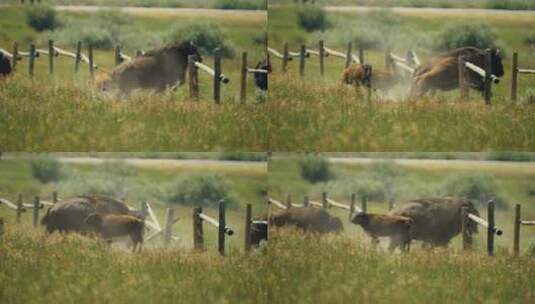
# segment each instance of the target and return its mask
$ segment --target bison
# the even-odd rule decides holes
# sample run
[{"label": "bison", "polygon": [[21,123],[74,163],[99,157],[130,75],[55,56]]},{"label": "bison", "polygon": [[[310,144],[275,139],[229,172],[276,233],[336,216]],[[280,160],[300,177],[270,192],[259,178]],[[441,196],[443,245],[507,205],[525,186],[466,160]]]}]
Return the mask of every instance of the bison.
[{"label": "bison", "polygon": [[0,52],[0,78],[8,76],[12,71],[12,68],[10,60],[3,52]]},{"label": "bison", "polygon": [[[260,90],[264,91],[268,90],[268,74],[264,73],[255,72],[254,75],[253,73],[254,77],[255,84]],[[265,59],[257,63],[255,69],[259,69],[266,70],[271,74],[272,68],[268,57]]]},{"label": "bison", "polygon": [[[458,62],[459,56],[463,56],[466,61],[482,68],[485,66],[485,55],[486,51],[473,47],[464,47],[442,54],[416,69],[413,75],[413,82],[411,92],[411,97],[420,97],[429,92],[433,92],[437,90],[447,91],[455,89],[459,87],[459,75]],[[491,49],[491,71],[494,76],[501,77],[504,75],[504,70],[501,55],[499,49]],[[484,92],[484,81],[481,76],[468,69],[468,83],[470,87],[481,92]]]},{"label": "bison", "polygon": [[90,229],[85,223],[84,219],[91,214],[97,212],[101,214],[120,214],[138,216],[133,212],[123,203],[113,198],[99,195],[83,195],[64,199],[48,208],[45,215],[41,220],[41,224],[45,226],[48,233],[52,233],[56,231],[63,232],[78,232],[84,234],[88,233]]},{"label": "bison", "polygon": [[390,237],[390,241],[389,250],[392,251],[397,247],[401,247],[401,251],[408,251],[410,246],[410,232],[412,221],[410,218],[402,216],[365,213],[361,212],[356,214],[352,217],[351,222],[361,226],[367,234],[371,237],[374,244],[378,242],[378,237]]},{"label": "bison", "polygon": [[343,71],[341,79],[343,84],[353,85],[358,90],[362,86],[369,88],[378,89],[385,92],[391,89],[402,81],[401,77],[395,73],[383,71],[373,71],[372,66],[367,64],[361,65],[352,64]]},{"label": "bison", "polygon": [[130,236],[133,244],[133,248],[132,250],[134,253],[138,247],[140,252],[143,241],[144,221],[136,217],[128,215],[106,214],[92,213],[84,219],[84,223],[88,226],[91,231],[97,233],[98,235],[109,243],[111,243],[113,237]]},{"label": "bison", "polygon": [[185,82],[185,74],[187,69],[189,56],[194,55],[197,61],[203,61],[197,47],[193,43],[189,42],[179,42],[167,45],[163,47],[149,51],[138,56],[129,61],[125,61],[115,68],[112,72],[99,75],[95,83],[100,90],[105,91],[117,91],[127,94],[136,89],[151,89],[160,92],[170,88],[174,89]]},{"label": "bison", "polygon": [[[446,198],[424,198],[412,200],[405,204],[391,211],[389,214],[411,218],[413,222],[410,235],[412,240],[422,240],[425,247],[432,246],[447,246],[452,238],[461,232],[461,208],[466,207],[468,212],[478,216],[479,212],[471,202],[465,199],[445,197]],[[478,229],[476,223],[469,221],[467,224],[468,233],[477,233]]]}]

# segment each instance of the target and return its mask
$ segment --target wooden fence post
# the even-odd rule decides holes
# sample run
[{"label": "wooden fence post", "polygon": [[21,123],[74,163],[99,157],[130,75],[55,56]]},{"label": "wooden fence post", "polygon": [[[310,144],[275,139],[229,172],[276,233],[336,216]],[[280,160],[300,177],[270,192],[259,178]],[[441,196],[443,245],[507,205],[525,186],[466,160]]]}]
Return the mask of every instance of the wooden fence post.
[{"label": "wooden fence post", "polygon": [[511,92],[511,99],[512,103],[516,103],[517,101],[517,90],[518,70],[518,53],[514,51],[512,61],[512,73]]},{"label": "wooden fence post", "polygon": [[4,233],[4,222],[2,218],[0,218],[0,236],[1,238]]},{"label": "wooden fence post", "polygon": [[392,66],[391,51],[390,47],[387,47],[386,51],[385,52],[385,68],[387,71],[391,71],[392,70]]},{"label": "wooden fence post", "polygon": [[355,212],[356,195],[357,194],[353,193],[351,195],[350,209],[349,216],[349,221],[351,221],[352,217]]},{"label": "wooden fence post", "polygon": [[494,231],[495,227],[494,208],[494,203],[492,200],[488,202],[488,207],[487,205],[488,211],[488,216],[487,243],[487,249],[489,257],[494,255]]},{"label": "wooden fence post", "polygon": [[58,202],[58,194],[55,190],[52,194],[52,203],[55,204]]},{"label": "wooden fence post", "polygon": [[220,50],[221,49],[217,48],[214,51],[214,86],[213,84],[214,92],[214,100],[216,104],[220,104],[221,98],[221,55]]},{"label": "wooden fence post", "polygon": [[289,56],[289,47],[287,42],[285,42],[283,48],[283,52],[282,69],[285,74],[287,72],[287,68]]},{"label": "wooden fence post", "polygon": [[146,201],[142,201],[140,204],[140,212],[144,219],[147,216],[148,212],[148,206]]},{"label": "wooden fence post", "polygon": [[245,102],[246,98],[247,82],[247,75],[248,73],[247,68],[248,70],[247,61],[247,52],[243,52],[242,57],[241,72],[241,76],[240,81],[241,79],[240,94],[240,100],[241,102]]},{"label": "wooden fence post", "polygon": [[121,50],[121,49],[119,45],[116,45],[115,48],[114,58],[115,60],[115,66],[118,66],[122,61],[121,54],[120,56]]},{"label": "wooden fence post", "polygon": [[218,240],[218,250],[221,256],[225,254],[225,238],[226,234],[225,231],[226,223],[225,210],[226,204],[224,200],[220,200],[219,203],[219,219]]},{"label": "wooden fence post", "polygon": [[459,82],[460,96],[461,100],[466,100],[467,98],[467,92],[468,88],[466,82],[467,84],[467,73],[465,65],[466,62],[463,55],[458,57]]},{"label": "wooden fence post", "polygon": [[93,48],[92,44],[89,44],[88,47],[88,51],[89,69],[90,81],[93,81],[94,79],[94,68],[93,64],[94,64],[93,52]]},{"label": "wooden fence post", "polygon": [[291,199],[291,195],[289,194],[288,194],[286,202],[286,206],[288,209],[292,207]]},{"label": "wooden fence post", "polygon": [[202,212],[202,207],[196,207],[193,211],[193,237],[194,249],[199,251],[203,251],[204,249],[204,242],[203,225],[202,220],[199,216]]},{"label": "wooden fence post", "polygon": [[352,42],[348,42],[348,44],[346,56],[345,68],[349,67],[352,61]]},{"label": "wooden fence post", "polygon": [[38,227],[39,211],[40,202],[38,197],[37,195],[34,199],[33,206],[33,227],[36,228]]},{"label": "wooden fence post", "polygon": [[485,62],[484,67],[485,71],[484,86],[484,90],[485,104],[490,105],[491,103],[491,98],[492,92],[491,94],[492,87],[491,76],[492,70],[491,51],[487,49],[485,53]]},{"label": "wooden fence post", "polygon": [[199,95],[198,78],[198,69],[195,65],[195,61],[196,56],[194,55],[189,55],[188,58],[189,81],[189,92],[190,98],[194,99],[198,99]]},{"label": "wooden fence post", "polygon": [[302,79],[304,77],[305,73],[305,60],[306,50],[304,45],[301,45],[300,52],[300,53],[299,72]]},{"label": "wooden fence post", "polygon": [[51,76],[54,72],[54,57],[55,52],[54,48],[54,44],[53,40],[49,40],[48,42],[49,60],[49,73]]},{"label": "wooden fence post", "polygon": [[472,238],[470,233],[468,230],[468,225],[470,220],[468,217],[468,208],[466,207],[462,207],[461,210],[461,226],[462,242],[462,246],[463,250],[466,250],[471,249],[472,245]]},{"label": "wooden fence post", "polygon": [[251,247],[251,234],[252,214],[252,205],[247,203],[246,207],[245,226],[245,250],[246,252],[250,251]]},{"label": "wooden fence post", "polygon": [[366,196],[362,196],[361,201],[361,208],[363,213],[367,213],[367,209],[368,197]]},{"label": "wooden fence post", "polygon": [[13,70],[14,70],[19,60],[18,49],[18,44],[19,43],[15,42],[13,44],[13,59],[12,66]]},{"label": "wooden fence post", "polygon": [[520,231],[521,219],[521,208],[520,204],[516,204],[515,207],[514,229],[514,256],[518,256],[519,254]]},{"label": "wooden fence post", "polygon": [[322,195],[322,204],[324,209],[325,207],[325,209],[329,207],[329,204],[327,200],[327,192],[323,192]]},{"label": "wooden fence post", "polygon": [[359,60],[361,65],[364,65],[365,64],[364,55],[364,50],[362,46],[359,46]]},{"label": "wooden fence post", "polygon": [[23,204],[22,195],[20,192],[18,195],[17,205],[16,214],[16,223],[19,224],[20,224],[21,220],[21,216],[23,211]]},{"label": "wooden fence post", "polygon": [[394,198],[390,197],[388,201],[389,205],[388,208],[389,206],[389,210],[392,210],[394,207]]},{"label": "wooden fence post", "polygon": [[29,56],[29,73],[30,77],[33,77],[34,73],[34,69],[35,53],[35,45],[33,44],[30,45]]},{"label": "wooden fence post", "polygon": [[167,220],[164,237],[164,245],[167,246],[169,245],[171,238],[172,234],[172,230],[174,218],[174,209],[172,208],[168,208],[167,211]]},{"label": "wooden fence post", "polygon": [[309,198],[308,196],[304,196],[303,206],[305,207],[309,207]]},{"label": "wooden fence post", "polygon": [[81,48],[82,46],[80,41],[78,41],[76,47],[76,53],[74,65],[74,73],[77,74],[79,70],[79,67],[81,59]]},{"label": "wooden fence post", "polygon": [[324,42],[325,41],[321,40],[319,42],[319,55],[320,71],[320,75],[323,76],[324,76]]}]

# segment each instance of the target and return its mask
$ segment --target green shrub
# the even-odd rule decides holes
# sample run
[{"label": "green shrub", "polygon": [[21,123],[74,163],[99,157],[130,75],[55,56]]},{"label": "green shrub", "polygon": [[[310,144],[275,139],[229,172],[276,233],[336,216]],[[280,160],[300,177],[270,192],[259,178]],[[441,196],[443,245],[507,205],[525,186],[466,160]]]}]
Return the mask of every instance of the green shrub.
[{"label": "green shrub", "polygon": [[530,46],[535,46],[535,31],[534,33],[526,34],[525,38],[524,39],[524,43]]},{"label": "green shrub", "polygon": [[488,24],[474,23],[457,23],[457,22],[446,26],[438,35],[438,36],[435,40],[435,49],[443,51],[446,51],[462,47],[473,46],[482,49],[497,47],[496,39],[496,35],[492,28]]},{"label": "green shrub", "polygon": [[221,9],[233,9],[254,10],[263,10],[267,9],[267,0],[217,0],[214,5],[214,8]]},{"label": "green shrub", "polygon": [[227,202],[227,206],[232,207],[237,207],[237,202],[233,195],[231,187],[222,175],[214,174],[198,174],[196,175],[190,175],[178,178],[164,189],[160,196],[162,200],[172,204],[178,204],[190,206],[197,206],[216,207],[219,201],[223,199]]},{"label": "green shrub", "polygon": [[59,44],[66,44],[75,46],[78,41],[82,42],[83,45],[87,45],[91,44],[94,48],[105,49],[111,49],[117,44],[117,40],[112,33],[111,29],[93,24],[83,24],[73,23],[66,26],[59,31],[53,33],[52,38]]},{"label": "green shrub", "polygon": [[301,177],[311,183],[326,182],[335,177],[331,170],[329,161],[324,157],[320,155],[308,154],[300,158],[299,162]]},{"label": "green shrub", "polygon": [[529,88],[525,89],[527,90],[522,94],[521,100],[525,103],[531,105],[535,105],[535,88],[531,87]]},{"label": "green shrub", "polygon": [[221,54],[226,57],[233,57],[235,53],[234,49],[226,40],[225,36],[220,28],[217,24],[211,23],[192,21],[178,23],[171,27],[170,31],[165,36],[165,40],[169,42],[174,41],[191,41],[204,53],[209,54],[213,54],[214,49],[219,47],[221,50]]},{"label": "green shrub", "polygon": [[320,6],[302,6],[297,11],[297,15],[298,25],[304,29],[309,32],[320,30],[325,30],[331,25],[328,19],[327,14]]},{"label": "green shrub", "polygon": [[266,155],[265,153],[257,152],[224,152],[220,157],[221,160],[238,161],[256,161],[260,162],[262,161],[266,161]]},{"label": "green shrub", "polygon": [[56,159],[52,157],[46,156],[42,156],[31,160],[31,171],[34,178],[38,180],[42,183],[46,183],[60,180],[61,174],[61,166],[60,162]]},{"label": "green shrub", "polygon": [[47,30],[53,30],[61,25],[60,24],[56,11],[53,7],[45,5],[34,5],[26,9],[26,20],[28,25],[37,31],[40,32]]},{"label": "green shrub", "polygon": [[494,200],[496,208],[505,209],[508,207],[506,202],[498,194],[496,190],[497,186],[492,176],[481,174],[466,174],[464,175],[455,175],[446,179],[442,187],[441,194],[447,196],[462,197],[470,200],[480,207],[486,207],[489,200]]},{"label": "green shrub", "polygon": [[535,9],[535,3],[531,0],[488,0],[486,7],[490,9],[496,9],[517,10],[530,10]]}]

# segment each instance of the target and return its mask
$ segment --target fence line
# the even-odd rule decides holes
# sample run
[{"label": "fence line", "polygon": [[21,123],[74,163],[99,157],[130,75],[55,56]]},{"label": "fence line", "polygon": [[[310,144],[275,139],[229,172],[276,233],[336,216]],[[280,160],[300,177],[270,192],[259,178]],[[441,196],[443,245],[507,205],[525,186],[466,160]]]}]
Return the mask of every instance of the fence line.
[{"label": "fence line", "polygon": [[519,204],[515,204],[514,228],[513,251],[515,256],[519,256],[520,246],[520,229],[522,225],[529,226],[535,226],[535,220],[526,220],[522,219],[521,214],[521,205]]},{"label": "fence line", "polygon": [[461,207],[461,222],[462,248],[465,250],[472,248],[472,237],[467,229],[469,220],[487,229],[487,253],[490,257],[494,255],[494,235],[501,236],[504,232],[495,225],[494,207],[494,203],[492,200],[487,203],[487,220],[468,212],[467,207]]},{"label": "fence line", "polygon": [[213,226],[218,229],[218,250],[221,256],[225,254],[225,239],[226,235],[231,236],[234,234],[234,230],[226,224],[226,204],[224,200],[220,200],[219,203],[219,219],[217,220],[207,215],[202,211],[202,207],[194,208],[193,213],[193,228],[194,250],[204,250],[204,238],[203,221],[205,221]]},{"label": "fence line", "polygon": [[221,81],[225,84],[229,83],[230,79],[221,72],[221,53],[219,49],[214,50],[214,69],[196,60],[196,56],[191,54],[188,58],[189,80],[190,97],[197,99],[199,95],[198,78],[198,71],[199,69],[203,71],[213,77],[214,88],[213,92],[214,96],[214,102],[219,105],[221,101]]},{"label": "fence line", "polygon": [[518,64],[518,52],[514,52],[513,54],[512,63],[512,70],[511,91],[511,101],[514,103],[518,102],[517,101],[517,96],[518,76],[520,74],[535,74],[535,69],[532,69],[520,68]]},{"label": "fence line", "polygon": [[246,98],[247,86],[247,75],[253,73],[251,74],[257,73],[268,74],[268,70],[261,69],[251,68],[248,67],[247,54],[247,52],[243,52],[242,55],[241,69],[240,86],[240,100],[241,102],[245,102]]}]

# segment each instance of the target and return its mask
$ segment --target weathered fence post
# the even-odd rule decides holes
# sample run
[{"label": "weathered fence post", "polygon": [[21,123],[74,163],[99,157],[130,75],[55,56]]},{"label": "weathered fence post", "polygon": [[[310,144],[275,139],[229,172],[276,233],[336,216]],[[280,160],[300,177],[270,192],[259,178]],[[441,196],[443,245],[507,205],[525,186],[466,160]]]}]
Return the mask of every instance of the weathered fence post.
[{"label": "weathered fence post", "polygon": [[488,219],[487,240],[487,249],[489,257],[494,255],[494,238],[495,228],[494,207],[494,203],[491,199],[488,203]]},{"label": "weathered fence post", "polygon": [[252,214],[252,205],[247,203],[246,207],[245,226],[245,250],[246,252],[250,251],[251,247],[251,234]]},{"label": "weathered fence post", "polygon": [[33,77],[34,73],[34,69],[35,53],[35,45],[33,44],[30,45],[29,56],[29,73],[30,77]]},{"label": "weathered fence post", "polygon": [[353,193],[351,195],[350,209],[349,216],[349,220],[350,222],[355,211],[356,195],[357,194]]},{"label": "weathered fence post", "polygon": [[512,59],[512,73],[511,92],[511,99],[512,103],[516,103],[517,99],[517,90],[518,70],[518,53],[514,51]]},{"label": "weathered fence post", "polygon": [[55,204],[58,202],[58,194],[55,190],[52,194],[52,203]]},{"label": "weathered fence post", "polygon": [[468,225],[470,220],[468,217],[468,208],[466,207],[462,207],[461,210],[461,226],[462,242],[462,246],[463,250],[466,250],[471,249],[472,245],[472,238],[470,233],[468,230]]},{"label": "weathered fence post", "polygon": [[18,44],[19,43],[15,42],[13,44],[13,56],[12,67],[14,70],[19,60],[18,49]]},{"label": "weathered fence post", "polygon": [[520,231],[521,219],[521,208],[520,204],[516,204],[515,207],[514,229],[514,256],[518,256],[519,254]]},{"label": "weathered fence post", "polygon": [[219,48],[214,49],[214,86],[213,84],[214,90],[214,100],[216,104],[220,104],[221,98],[221,53]]},{"label": "weathered fence post", "polygon": [[226,219],[225,214],[226,204],[224,200],[220,200],[219,203],[219,217],[218,238],[218,250],[221,256],[225,254],[225,235]]},{"label": "weathered fence post", "polygon": [[51,76],[54,72],[54,57],[55,52],[54,48],[54,44],[53,40],[49,40],[48,42],[49,60],[49,73]]},{"label": "weathered fence post", "polygon": [[76,47],[76,53],[74,65],[74,73],[77,74],[79,70],[79,67],[81,59],[81,48],[82,46],[80,41],[78,41]]},{"label": "weathered fence post", "polygon": [[385,53],[385,68],[387,71],[391,71],[392,70],[392,66],[391,51],[390,47],[387,47]]},{"label": "weathered fence post", "polygon": [[395,204],[394,202],[394,198],[390,197],[388,201],[389,207],[388,205],[390,211],[391,210],[393,209]]},{"label": "weathered fence post", "polygon": [[89,69],[90,81],[93,81],[94,79],[94,68],[93,64],[94,64],[93,52],[93,48],[92,44],[89,44],[88,47],[88,53]]},{"label": "weathered fence post", "polygon": [[361,65],[364,65],[365,64],[364,57],[364,50],[362,46],[359,46],[359,60]]},{"label": "weathered fence post", "polygon": [[346,55],[345,68],[346,68],[351,64],[352,60],[352,42],[350,42],[349,41]]},{"label": "weathered fence post", "polygon": [[33,227],[36,228],[38,227],[39,211],[40,202],[38,197],[37,195],[34,199],[33,206]]},{"label": "weathered fence post", "polygon": [[305,62],[306,50],[304,45],[301,45],[300,52],[300,53],[299,72],[302,79],[304,77],[305,69]]},{"label": "weathered fence post", "polygon": [[362,196],[361,201],[361,208],[363,213],[367,213],[367,209],[368,197],[366,196]]},{"label": "weathered fence post", "polygon": [[322,205],[324,209],[325,207],[325,209],[329,207],[329,204],[327,200],[327,192],[323,192],[322,195]]},{"label": "weathered fence post", "polygon": [[245,102],[246,98],[247,82],[247,72],[248,74],[247,68],[248,70],[247,63],[247,52],[243,52],[242,57],[241,72],[240,85],[240,100],[241,102]]},{"label": "weathered fence post", "polygon": [[0,236],[1,238],[4,233],[4,222],[2,218],[0,218]]},{"label": "weathered fence post", "polygon": [[309,198],[308,196],[304,196],[303,206],[305,207],[309,207]]},{"label": "weathered fence post", "polygon": [[171,238],[172,234],[172,230],[174,219],[174,209],[172,208],[168,208],[167,211],[167,219],[164,237],[164,245],[167,246],[169,245]]},{"label": "weathered fence post", "polygon": [[291,196],[292,195],[288,194],[286,202],[286,206],[288,209],[291,208],[292,205],[291,200]]},{"label": "weathered fence post", "polygon": [[283,48],[283,53],[282,68],[283,72],[287,73],[287,67],[289,56],[289,47],[287,42],[285,42]]},{"label": "weathered fence post", "polygon": [[17,201],[16,218],[16,222],[18,225],[21,221],[21,215],[23,211],[23,205],[22,194],[20,193],[19,192]]},{"label": "weathered fence post", "polygon": [[198,69],[195,64],[196,59],[195,61],[196,56],[194,55],[189,55],[188,58],[189,81],[189,92],[190,98],[194,99],[198,99],[199,95],[198,78]]},{"label": "weathered fence post", "polygon": [[491,94],[492,83],[491,79],[492,67],[491,54],[490,50],[487,49],[485,53],[485,62],[484,67],[485,71],[484,86],[484,90],[485,104],[490,105],[491,103],[491,98],[492,92]]},{"label": "weathered fence post", "polygon": [[459,80],[460,96],[461,100],[466,100],[468,96],[467,95],[468,90],[467,81],[467,70],[465,65],[466,61],[465,62],[464,56],[459,56],[458,60]]},{"label": "weathered fence post", "polygon": [[324,76],[324,42],[325,41],[321,40],[319,42],[319,55],[320,71],[320,75],[323,76]]},{"label": "weathered fence post", "polygon": [[121,50],[121,48],[118,44],[115,48],[115,65],[117,66],[122,63]]},{"label": "weathered fence post", "polygon": [[202,207],[196,207],[193,211],[193,237],[194,249],[196,250],[203,251],[204,249],[204,240],[203,227],[202,220],[199,215],[202,213]]},{"label": "weathered fence post", "polygon": [[146,201],[142,201],[140,204],[140,212],[143,217],[144,219],[148,213],[148,208],[147,203]]}]

